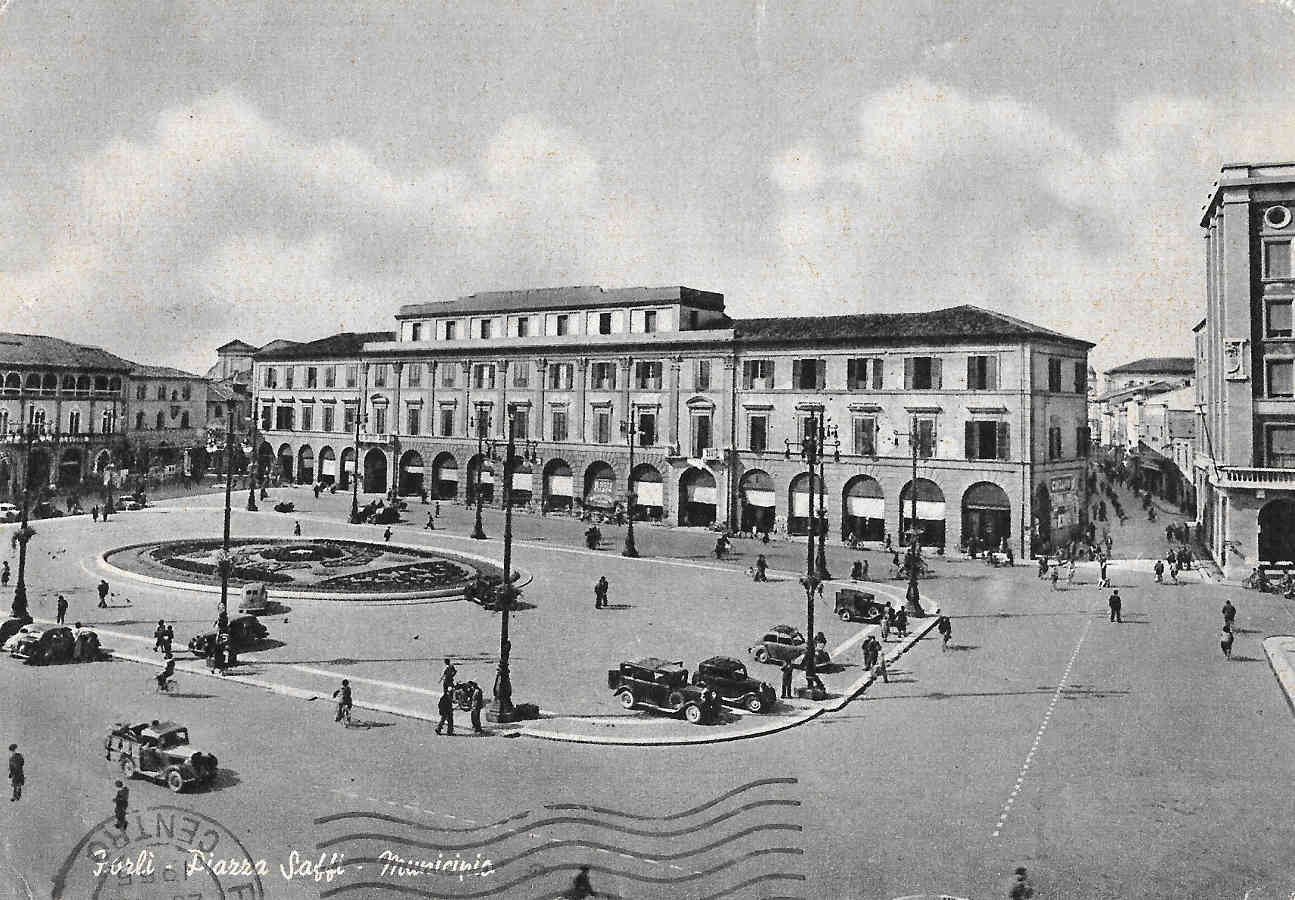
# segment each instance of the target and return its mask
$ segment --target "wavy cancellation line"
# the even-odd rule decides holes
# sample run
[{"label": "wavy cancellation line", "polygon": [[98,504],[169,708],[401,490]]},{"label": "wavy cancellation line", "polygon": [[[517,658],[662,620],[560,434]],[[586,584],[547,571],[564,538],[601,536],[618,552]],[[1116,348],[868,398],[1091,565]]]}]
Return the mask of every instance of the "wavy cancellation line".
[{"label": "wavy cancellation line", "polygon": [[[681,885],[723,872],[749,859],[774,855],[803,855],[802,848],[774,847],[750,851],[725,861],[703,871],[663,877],[646,875],[594,866],[590,867],[591,872],[642,883],[658,885]],[[381,890],[411,896],[431,898],[445,897],[444,885],[435,892],[410,885],[379,881],[363,881],[339,886],[320,892],[321,899],[337,896],[355,891],[371,892]],[[569,874],[574,867],[570,862],[562,865],[550,866],[529,872],[521,877],[502,885],[494,885],[483,891],[453,895],[458,900],[470,900],[481,897],[498,896],[517,886],[554,873]],[[805,880],[805,875],[797,873],[770,873],[760,877],[765,880]]]},{"label": "wavy cancellation line", "polygon": [[580,804],[546,804],[544,808],[554,811],[569,811],[573,810],[624,817],[640,821],[663,821],[684,818],[702,812],[715,806],[724,801],[754,788],[778,785],[798,785],[798,778],[769,778],[749,782],[714,798],[700,805],[684,811],[658,816],[641,815],[607,808]]},{"label": "wavy cancellation line", "polygon": [[484,825],[462,828],[435,826],[374,811],[359,811],[326,815],[315,819],[315,824],[322,825],[353,819],[374,819],[393,824],[433,831],[452,833],[468,833],[487,830],[528,817],[531,812],[525,811]]}]

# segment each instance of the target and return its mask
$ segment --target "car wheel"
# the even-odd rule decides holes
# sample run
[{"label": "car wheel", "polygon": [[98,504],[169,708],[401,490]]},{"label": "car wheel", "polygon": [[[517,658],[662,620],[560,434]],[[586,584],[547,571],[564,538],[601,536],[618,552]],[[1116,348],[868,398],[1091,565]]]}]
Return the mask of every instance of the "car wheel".
[{"label": "car wheel", "polygon": [[123,754],[119,760],[119,767],[124,779],[130,779],[134,777],[137,771],[137,767],[131,757]]},{"label": "car wheel", "polygon": [[668,696],[666,704],[669,709],[676,712],[685,705],[685,697],[681,692],[675,691]]},{"label": "car wheel", "polygon": [[702,721],[703,715],[701,708],[695,704],[688,704],[684,710],[684,718],[691,724],[698,724]]},{"label": "car wheel", "polygon": [[769,663],[769,656],[768,651],[762,647],[755,650],[754,655],[755,660],[760,663]]},{"label": "car wheel", "polygon": [[183,789],[185,784],[182,774],[176,769],[171,769],[166,773],[165,782],[167,787],[174,793],[180,793]]},{"label": "car wheel", "polygon": [[633,709],[636,704],[635,697],[631,691],[626,690],[618,693],[617,697],[622,707],[628,710]]},{"label": "car wheel", "polygon": [[853,621],[853,616],[849,610],[841,610],[839,614],[840,619],[845,622],[849,622]]},{"label": "car wheel", "polygon": [[760,713],[764,711],[764,701],[759,695],[751,695],[746,700],[744,705],[751,713]]}]

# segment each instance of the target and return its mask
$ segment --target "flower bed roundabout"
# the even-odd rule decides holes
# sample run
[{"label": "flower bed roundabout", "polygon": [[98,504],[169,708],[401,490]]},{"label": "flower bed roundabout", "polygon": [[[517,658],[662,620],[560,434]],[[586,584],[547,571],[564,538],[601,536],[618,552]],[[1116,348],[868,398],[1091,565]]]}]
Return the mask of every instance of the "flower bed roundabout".
[{"label": "flower bed roundabout", "polygon": [[[502,579],[502,569],[486,558],[407,545],[338,539],[264,538],[238,538],[230,542],[230,589],[238,592],[245,584],[261,582],[274,599],[381,600],[407,600],[459,596],[479,576],[492,580]],[[100,557],[100,565],[113,575],[152,584],[205,592],[219,591],[222,544],[220,538],[192,538],[135,544],[109,550]]]}]

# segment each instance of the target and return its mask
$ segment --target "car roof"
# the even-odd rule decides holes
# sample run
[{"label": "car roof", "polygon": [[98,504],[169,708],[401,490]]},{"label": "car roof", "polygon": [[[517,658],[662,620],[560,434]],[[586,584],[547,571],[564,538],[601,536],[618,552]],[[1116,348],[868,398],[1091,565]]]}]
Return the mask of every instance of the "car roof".
[{"label": "car roof", "polygon": [[745,668],[745,664],[739,660],[731,657],[721,656],[715,656],[702,661],[699,665],[728,668]]},{"label": "car roof", "polygon": [[791,634],[797,633],[797,629],[793,626],[782,624],[770,626],[769,632],[773,632]]},{"label": "car roof", "polygon": [[661,671],[684,671],[682,661],[669,661],[654,657],[648,657],[635,661],[630,661],[625,664],[637,667]]},{"label": "car roof", "polygon": [[180,730],[187,730],[186,727],[178,723],[167,721],[154,724],[151,723],[143,727],[140,732],[141,736],[158,737]]}]

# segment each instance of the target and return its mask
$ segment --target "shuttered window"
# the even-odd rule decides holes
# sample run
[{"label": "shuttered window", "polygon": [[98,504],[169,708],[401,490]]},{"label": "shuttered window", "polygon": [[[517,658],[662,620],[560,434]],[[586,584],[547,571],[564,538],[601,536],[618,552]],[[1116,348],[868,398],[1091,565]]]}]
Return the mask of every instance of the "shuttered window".
[{"label": "shuttered window", "polygon": [[904,386],[906,390],[927,390],[940,389],[942,385],[942,360],[936,357],[907,357],[905,361],[905,381]]}]

